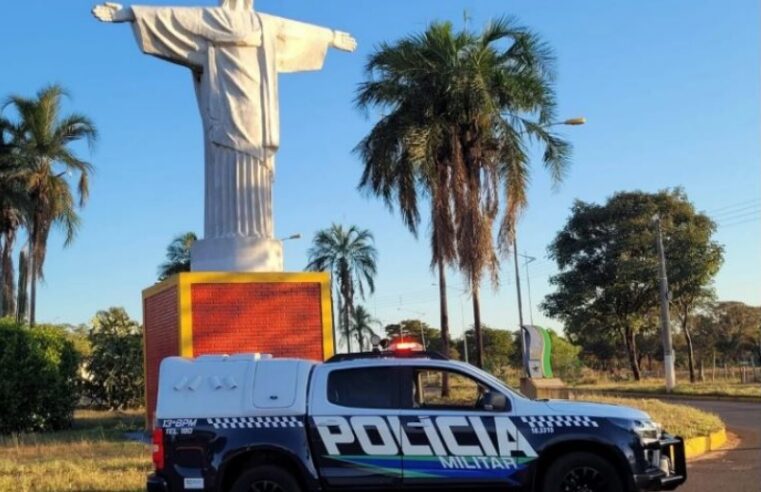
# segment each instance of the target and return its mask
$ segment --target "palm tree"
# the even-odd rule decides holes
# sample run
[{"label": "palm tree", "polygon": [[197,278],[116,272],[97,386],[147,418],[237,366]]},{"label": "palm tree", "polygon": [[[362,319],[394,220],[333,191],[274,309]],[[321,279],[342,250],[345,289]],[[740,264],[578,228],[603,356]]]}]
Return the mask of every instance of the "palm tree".
[{"label": "palm tree", "polygon": [[398,207],[404,224],[416,235],[420,220],[418,205],[422,195],[430,201],[432,265],[439,270],[442,334],[445,352],[449,344],[444,266],[454,263],[465,274],[472,294],[477,348],[477,366],[483,363],[479,290],[484,274],[488,271],[495,287],[498,281],[498,259],[493,237],[495,222],[499,221],[498,248],[507,253],[514,234],[516,218],[525,206],[529,174],[528,145],[533,142],[544,146],[543,162],[555,181],[559,181],[567,164],[570,146],[547,129],[554,117],[553,60],[550,50],[537,36],[511,19],[500,18],[492,22],[479,34],[464,30],[455,33],[450,23],[432,23],[424,33],[407,37],[393,44],[382,44],[367,62],[368,80],[360,86],[356,102],[361,109],[380,108],[385,114],[356,148],[365,165],[359,187],[383,199],[390,208]]},{"label": "palm tree", "polygon": [[159,268],[159,275],[158,280],[162,281],[171,276],[178,273],[190,271],[190,255],[192,246],[197,240],[196,234],[192,232],[186,232],[186,233],[176,236],[167,248],[166,255],[167,261],[161,264]]},{"label": "palm tree", "polygon": [[28,208],[28,197],[25,191],[16,155],[16,148],[14,140],[16,133],[16,126],[6,119],[0,117],[0,242],[2,246],[0,250],[0,316],[13,316],[15,312],[15,293],[14,268],[12,255],[18,231],[23,224],[24,213]]},{"label": "palm tree", "polygon": [[317,232],[308,253],[309,262],[306,268],[312,271],[329,271],[337,283],[337,288],[340,298],[339,323],[342,334],[347,338],[347,351],[351,353],[351,321],[355,313],[354,304],[354,298],[356,290],[364,300],[366,288],[370,293],[374,292],[374,278],[377,272],[377,251],[374,245],[373,235],[368,230],[359,228],[353,225],[347,228],[334,223],[328,228]]},{"label": "palm tree", "polygon": [[[62,115],[61,103],[65,93],[61,86],[53,85],[41,89],[33,99],[12,95],[7,105],[12,106],[18,115],[17,157],[24,168],[25,187],[30,201],[30,208],[26,217],[30,250],[30,324],[34,326],[36,310],[36,290],[37,280],[42,279],[48,237],[51,229],[55,225],[62,227],[65,235],[65,247],[72,243],[80,222],[76,208],[84,206],[89,194],[89,175],[94,171],[91,164],[79,158],[71,148],[72,143],[84,140],[91,148],[97,137],[97,132],[93,124],[86,116],[76,113]],[[76,181],[76,193],[71,187],[69,180],[72,175]]]},{"label": "palm tree", "polygon": [[352,317],[350,332],[355,338],[359,346],[359,351],[363,351],[371,346],[370,339],[376,334],[372,327],[373,325],[377,326],[380,324],[379,320],[373,318],[363,305],[358,305],[355,310]]}]

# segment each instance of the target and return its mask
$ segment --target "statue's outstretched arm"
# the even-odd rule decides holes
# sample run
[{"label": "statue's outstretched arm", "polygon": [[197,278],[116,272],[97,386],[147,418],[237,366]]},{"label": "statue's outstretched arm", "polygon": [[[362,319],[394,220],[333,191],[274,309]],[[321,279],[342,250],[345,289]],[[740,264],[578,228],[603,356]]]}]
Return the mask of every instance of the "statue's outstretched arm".
[{"label": "statue's outstretched arm", "polygon": [[106,3],[95,5],[92,10],[92,14],[99,20],[103,22],[130,22],[135,20],[134,13],[130,7],[124,7],[118,3],[106,2]]},{"label": "statue's outstretched arm", "polygon": [[350,52],[354,52],[357,47],[357,41],[348,33],[340,31],[334,31],[332,46],[340,50]]}]

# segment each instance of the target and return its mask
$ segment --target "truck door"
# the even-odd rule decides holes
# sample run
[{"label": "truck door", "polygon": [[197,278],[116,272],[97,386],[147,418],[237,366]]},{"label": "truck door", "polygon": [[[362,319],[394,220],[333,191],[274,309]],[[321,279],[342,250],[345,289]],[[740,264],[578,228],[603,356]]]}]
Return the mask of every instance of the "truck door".
[{"label": "truck door", "polygon": [[408,396],[402,400],[400,440],[403,452],[403,486],[448,486],[482,486],[504,488],[519,484],[521,480],[520,471],[525,468],[519,448],[520,439],[509,415],[509,398],[501,398],[502,408],[496,409],[484,402],[492,400],[494,390],[465,373],[441,367],[411,366],[401,368],[402,394]]},{"label": "truck door", "polygon": [[401,456],[395,437],[399,431],[399,370],[393,366],[353,367],[331,367],[327,363],[316,372],[312,390],[310,418],[310,432],[314,457],[320,476],[329,487],[392,487],[400,484],[402,469]]}]

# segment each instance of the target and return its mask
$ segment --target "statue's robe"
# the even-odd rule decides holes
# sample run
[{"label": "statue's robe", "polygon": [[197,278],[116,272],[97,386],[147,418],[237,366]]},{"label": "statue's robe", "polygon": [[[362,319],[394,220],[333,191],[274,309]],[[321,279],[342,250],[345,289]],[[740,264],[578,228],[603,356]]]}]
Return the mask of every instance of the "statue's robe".
[{"label": "statue's robe", "polygon": [[244,237],[273,238],[272,185],[274,174],[274,157],[279,145],[278,72],[321,70],[328,49],[332,43],[333,32],[328,29],[251,11],[232,10],[221,7],[208,8],[132,6],[134,16],[133,29],[142,52],[188,67],[192,70],[205,137],[205,238]]}]

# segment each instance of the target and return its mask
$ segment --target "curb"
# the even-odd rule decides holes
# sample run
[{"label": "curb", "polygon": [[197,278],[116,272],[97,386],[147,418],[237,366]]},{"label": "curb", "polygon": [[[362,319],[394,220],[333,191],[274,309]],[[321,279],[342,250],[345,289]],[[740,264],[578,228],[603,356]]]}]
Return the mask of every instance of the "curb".
[{"label": "curb", "polygon": [[726,443],[727,439],[726,430],[722,429],[706,436],[700,436],[687,439],[684,440],[685,455],[686,459],[694,458],[702,455],[708,452],[717,450]]},{"label": "curb", "polygon": [[692,394],[655,393],[628,391],[605,390],[582,388],[570,388],[571,393],[578,395],[585,393],[619,397],[641,398],[646,399],[679,400],[725,401],[729,401],[761,404],[761,397],[749,396],[730,396],[726,395]]}]

